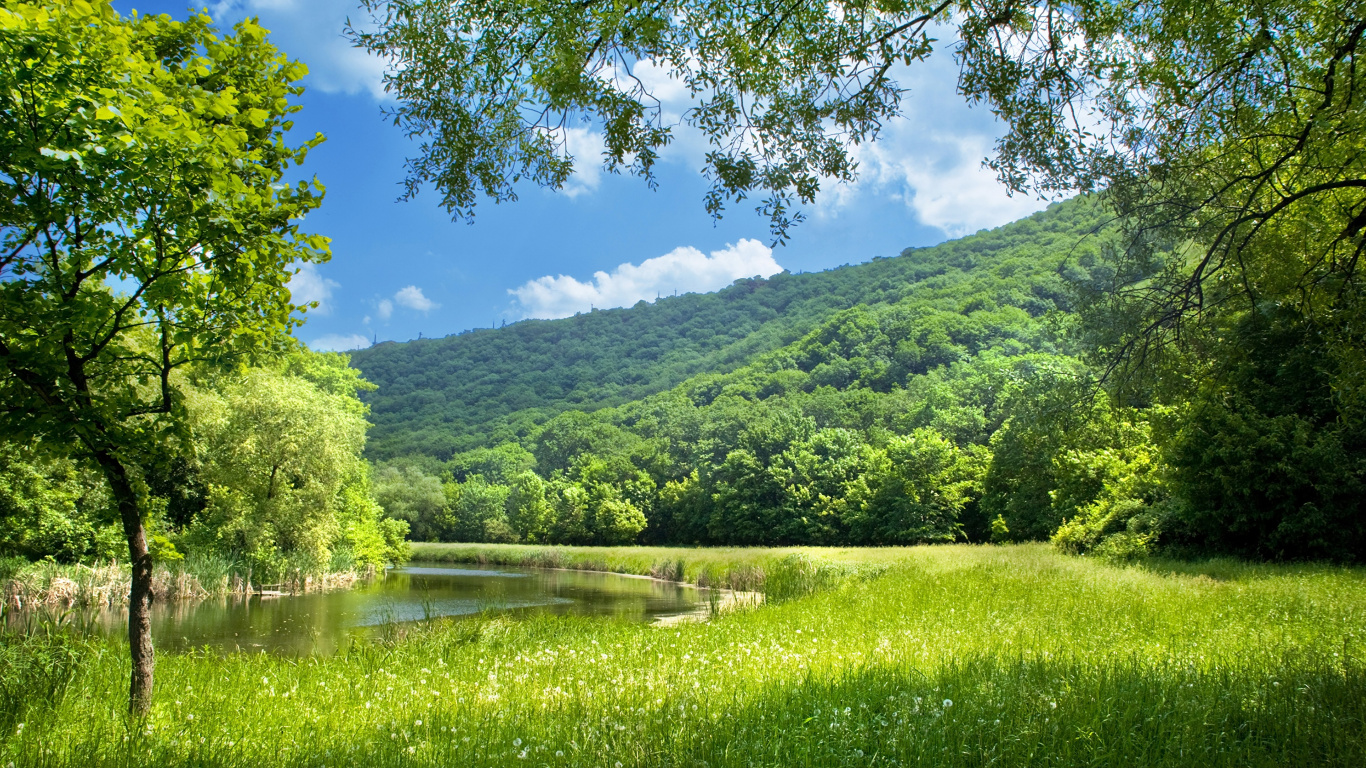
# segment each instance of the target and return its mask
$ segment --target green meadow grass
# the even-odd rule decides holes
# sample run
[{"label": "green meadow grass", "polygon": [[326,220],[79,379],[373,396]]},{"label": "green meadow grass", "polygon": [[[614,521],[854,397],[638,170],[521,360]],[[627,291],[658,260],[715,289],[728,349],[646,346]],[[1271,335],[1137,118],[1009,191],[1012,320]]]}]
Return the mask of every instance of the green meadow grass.
[{"label": "green meadow grass", "polygon": [[953,546],[852,550],[803,550],[804,559],[769,550],[594,550],[601,561],[632,572],[681,557],[685,576],[732,565],[761,570],[775,583],[792,583],[792,572],[826,574],[813,590],[694,624],[658,627],[580,617],[484,617],[391,627],[387,639],[352,646],[337,656],[298,659],[266,655],[162,654],[158,662],[156,704],[145,722],[125,719],[126,649],[115,644],[36,637],[0,646],[0,663],[42,667],[43,652],[57,660],[57,672],[24,671],[39,683],[7,695],[0,727],[0,766],[104,766],[802,766],[1263,766],[1366,765],[1366,571],[1323,566],[1157,563],[1128,568],[1060,555],[1042,545],[1002,547]]},{"label": "green meadow grass", "polygon": [[585,570],[649,576],[666,580],[752,591],[763,586],[765,572],[786,559],[813,554],[823,562],[832,563],[837,560],[854,565],[885,564],[897,549],[776,548],[717,547],[699,548],[645,547],[549,546],[506,544],[412,543],[411,548],[412,561],[420,562],[471,563]]}]

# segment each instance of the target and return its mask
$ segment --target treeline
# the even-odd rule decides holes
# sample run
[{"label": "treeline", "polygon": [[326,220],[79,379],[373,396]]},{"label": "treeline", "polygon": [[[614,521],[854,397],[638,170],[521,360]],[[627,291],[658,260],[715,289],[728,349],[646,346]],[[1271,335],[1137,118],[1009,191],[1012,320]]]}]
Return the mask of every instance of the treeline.
[{"label": "treeline", "polygon": [[[189,372],[177,381],[191,427],[160,456],[144,457],[145,474],[137,479],[152,511],[146,520],[154,558],[163,563],[210,558],[260,583],[275,583],[290,575],[343,571],[405,560],[407,524],[387,517],[373,499],[369,465],[363,457],[367,409],[357,394],[369,386],[341,355],[313,353],[300,346],[275,360],[229,372]],[[0,445],[0,557],[71,562],[126,560],[127,546],[106,483],[94,468],[75,462],[58,444]]]},{"label": "treeline", "polygon": [[[676,386],[694,375],[732,371],[767,353],[798,340],[836,313],[858,305],[877,306],[928,296],[968,275],[1037,253],[1065,254],[1075,247],[1093,253],[1098,244],[1090,234],[1110,219],[1089,200],[1076,200],[1000,228],[929,248],[905,250],[901,255],[817,273],[779,274],[767,279],[745,279],[716,293],[682,295],[628,308],[586,313],[561,320],[533,320],[444,338],[383,344],[353,353],[353,362],[379,389],[366,395],[375,424],[367,454],[379,460],[417,453],[445,460],[462,451],[509,441],[528,441],[539,426],[559,412],[620,406]],[[1055,308],[1066,281],[1059,279],[993,291],[994,301],[1039,314]],[[1074,269],[1079,253],[1067,262],[1056,258],[1053,268]]]}]

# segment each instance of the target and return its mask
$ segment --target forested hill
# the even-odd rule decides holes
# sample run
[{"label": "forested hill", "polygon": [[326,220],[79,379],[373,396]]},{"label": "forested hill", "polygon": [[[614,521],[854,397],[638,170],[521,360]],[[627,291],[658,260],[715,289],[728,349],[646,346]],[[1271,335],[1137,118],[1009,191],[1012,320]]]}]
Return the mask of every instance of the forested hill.
[{"label": "forested hill", "polygon": [[[1067,306],[1065,272],[1076,262],[1077,246],[1106,219],[1089,201],[1073,200],[999,228],[929,248],[907,249],[897,256],[815,273],[776,275],[768,279],[742,279],[720,292],[671,297],[622,309],[596,311],[558,320],[527,320],[499,329],[484,329],[438,339],[382,344],[353,354],[352,363],[380,388],[369,396],[374,424],[368,451],[376,459],[419,453],[444,460],[459,451],[525,437],[539,423],[564,410],[593,410],[632,401],[674,386],[697,373],[725,373],[803,336],[840,311],[860,304],[871,306],[900,302],[915,296],[962,295],[962,283],[989,279],[990,302],[1020,308],[1035,316]],[[1052,275],[1037,275],[1043,265]]]}]

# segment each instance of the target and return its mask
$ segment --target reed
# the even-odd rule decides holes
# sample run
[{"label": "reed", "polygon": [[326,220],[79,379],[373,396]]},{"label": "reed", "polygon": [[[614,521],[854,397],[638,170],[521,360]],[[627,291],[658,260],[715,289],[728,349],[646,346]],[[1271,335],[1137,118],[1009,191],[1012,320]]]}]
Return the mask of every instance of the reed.
[{"label": "reed", "polygon": [[[0,600],[7,611],[18,611],[41,608],[96,608],[126,604],[131,583],[131,571],[125,563],[66,564],[41,561],[36,563],[10,564],[8,575],[0,581]],[[198,599],[216,596],[244,594],[260,590],[263,585],[253,583],[251,572],[233,560],[213,555],[201,555],[155,566],[153,574],[153,598],[159,600]],[[335,572],[311,573],[300,570],[289,571],[279,584],[271,584],[270,588],[294,594],[322,590],[345,589],[375,574],[373,568]]]},{"label": "reed", "polygon": [[[702,548],[638,547],[572,547],[504,544],[413,543],[412,559],[417,562],[465,563],[599,571],[648,576],[665,580],[746,592],[763,591],[767,572],[775,568],[790,568],[785,563],[792,558],[818,558],[822,563],[845,568],[844,573],[874,566],[861,555],[870,550],[829,548],[755,548],[732,547]],[[895,549],[881,549],[882,557]]]}]

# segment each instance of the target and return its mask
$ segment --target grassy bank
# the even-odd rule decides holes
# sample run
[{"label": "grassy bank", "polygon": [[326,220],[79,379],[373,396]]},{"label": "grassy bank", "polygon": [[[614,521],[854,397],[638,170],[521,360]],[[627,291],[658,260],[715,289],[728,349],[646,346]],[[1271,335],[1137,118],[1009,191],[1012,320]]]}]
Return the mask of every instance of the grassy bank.
[{"label": "grassy bank", "polygon": [[[904,559],[911,550],[902,548],[811,548],[711,547],[707,548],[551,546],[504,544],[412,543],[411,549],[413,561],[502,565],[587,570],[646,576],[710,587],[777,593],[794,588],[787,580],[804,579],[821,585],[851,575],[872,576]],[[797,592],[807,591],[795,586]]]},{"label": "grassy bank", "polygon": [[[391,628],[388,640],[357,645],[337,656],[299,660],[262,655],[164,654],[159,662],[157,702],[149,720],[133,728],[119,713],[126,688],[125,648],[97,643],[71,648],[46,638],[28,640],[67,665],[57,678],[6,699],[0,725],[0,766],[418,766],[461,765],[634,766],[1045,765],[1257,766],[1366,765],[1366,573],[1327,567],[1250,567],[1227,563],[1119,568],[1057,554],[1045,546],[947,547],[805,552],[811,561],[853,570],[860,577],[832,580],[811,594],[695,624],[662,628],[584,618],[545,617],[519,621],[493,616]],[[684,559],[684,573],[706,561],[764,565],[788,559],[792,552],[749,550]],[[649,550],[597,550],[605,562],[641,562]],[[12,643],[3,650],[17,660],[28,651]]]}]

